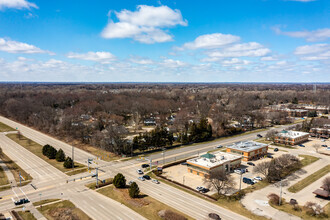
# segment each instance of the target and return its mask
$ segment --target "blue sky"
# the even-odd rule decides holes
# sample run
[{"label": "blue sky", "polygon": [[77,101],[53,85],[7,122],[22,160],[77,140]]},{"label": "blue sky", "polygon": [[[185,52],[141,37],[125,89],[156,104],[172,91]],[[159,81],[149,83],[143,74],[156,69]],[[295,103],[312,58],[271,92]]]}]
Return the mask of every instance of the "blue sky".
[{"label": "blue sky", "polygon": [[0,0],[0,81],[93,82],[330,82],[330,2],[326,0],[208,0],[201,1],[197,0],[158,1],[152,0],[123,0],[119,1],[85,0]]}]

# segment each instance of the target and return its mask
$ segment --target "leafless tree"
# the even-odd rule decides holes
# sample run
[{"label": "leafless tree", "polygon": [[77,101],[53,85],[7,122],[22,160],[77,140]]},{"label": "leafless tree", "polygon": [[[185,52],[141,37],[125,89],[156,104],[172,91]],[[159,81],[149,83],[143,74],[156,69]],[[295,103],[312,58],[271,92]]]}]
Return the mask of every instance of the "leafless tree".
[{"label": "leafless tree", "polygon": [[321,148],[320,144],[314,144],[312,145],[316,152],[318,153],[319,149]]},{"label": "leafless tree", "polygon": [[259,163],[253,168],[253,172],[255,173],[259,173],[261,174],[266,178],[267,178],[269,173],[269,169],[271,165],[272,164],[268,161],[264,161]]},{"label": "leafless tree", "polygon": [[326,177],[322,182],[323,186],[323,189],[329,192],[330,194],[330,176]]},{"label": "leafless tree", "polygon": [[217,191],[218,195],[225,194],[229,192],[235,185],[235,183],[233,179],[229,174],[224,171],[218,171],[216,172],[212,172],[209,177],[204,179],[204,182],[210,186],[213,186],[216,191]]},{"label": "leafless tree", "polygon": [[273,129],[267,132],[265,137],[273,142],[275,141],[275,138],[278,132],[279,131],[277,131]]},{"label": "leafless tree", "polygon": [[304,209],[305,209],[307,214],[313,216],[319,216],[324,215],[324,209],[320,205],[313,202],[306,202],[305,206],[304,204]]}]

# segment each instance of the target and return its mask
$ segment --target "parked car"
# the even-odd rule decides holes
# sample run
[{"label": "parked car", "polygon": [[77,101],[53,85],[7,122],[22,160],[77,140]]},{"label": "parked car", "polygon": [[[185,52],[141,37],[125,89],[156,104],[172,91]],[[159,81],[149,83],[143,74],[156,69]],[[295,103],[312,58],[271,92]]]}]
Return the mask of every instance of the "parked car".
[{"label": "parked car", "polygon": [[151,179],[149,175],[144,175],[143,178],[147,179],[145,180],[150,180]]},{"label": "parked car", "polygon": [[273,156],[269,155],[267,155],[267,158],[273,158]]},{"label": "parked car", "polygon": [[277,148],[274,149],[275,153],[276,152],[280,150]]},{"label": "parked car", "polygon": [[242,171],[238,169],[234,170],[234,172],[238,174],[242,174]]},{"label": "parked car", "polygon": [[205,193],[209,192],[209,189],[202,187],[202,189],[198,192]]},{"label": "parked car", "polygon": [[243,177],[243,182],[247,184],[254,185],[254,181],[252,179],[245,177]]},{"label": "parked car", "polygon": [[329,147],[326,145],[320,145],[323,147]]},{"label": "parked car", "polygon": [[187,162],[183,162],[183,163],[180,164],[182,165],[188,165],[188,163]]},{"label": "parked car", "polygon": [[224,147],[221,145],[220,145],[215,148],[219,148],[217,149]]},{"label": "parked car", "polygon": [[256,180],[260,181],[264,180],[260,177],[258,176],[253,178]]},{"label": "parked car", "polygon": [[149,164],[142,164],[141,167],[144,168],[150,167],[149,166]]},{"label": "parked car", "polygon": [[248,172],[248,169],[240,169],[242,173]]},{"label": "parked car", "polygon": [[247,164],[253,166],[254,166],[256,165],[252,162],[248,162]]},{"label": "parked car", "polygon": [[160,182],[158,180],[154,179],[151,181],[156,184],[159,184]]},{"label": "parked car", "polygon": [[196,189],[198,191],[202,190],[204,187],[200,186],[197,186]]},{"label": "parked car", "polygon": [[143,171],[141,169],[137,169],[137,173],[141,175],[143,174]]},{"label": "parked car", "polygon": [[259,138],[262,138],[263,136],[259,134],[257,134],[258,139]]},{"label": "parked car", "polygon": [[145,181],[145,178],[142,176],[141,176],[137,178],[140,179],[138,180]]},{"label": "parked car", "polygon": [[306,147],[302,144],[297,145],[300,147]]}]

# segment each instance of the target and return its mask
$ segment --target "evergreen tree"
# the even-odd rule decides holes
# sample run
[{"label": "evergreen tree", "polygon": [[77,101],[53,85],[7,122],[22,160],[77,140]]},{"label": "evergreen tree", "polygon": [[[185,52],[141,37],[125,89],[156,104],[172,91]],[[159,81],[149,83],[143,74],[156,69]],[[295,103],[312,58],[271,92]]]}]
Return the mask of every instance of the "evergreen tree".
[{"label": "evergreen tree", "polygon": [[140,192],[138,185],[134,182],[130,185],[129,190],[129,194],[131,198],[137,198]]},{"label": "evergreen tree", "polygon": [[42,151],[43,155],[47,156],[50,148],[51,146],[47,144],[43,146]]},{"label": "evergreen tree", "polygon": [[46,156],[50,159],[55,159],[56,158],[57,150],[53,147],[51,145],[48,151],[48,154]]},{"label": "evergreen tree", "polygon": [[122,175],[124,174],[119,173],[114,177],[113,182],[114,186],[117,188],[125,188],[126,186],[126,180],[124,176]]},{"label": "evergreen tree", "polygon": [[65,162],[63,164],[64,167],[67,168],[72,168],[73,166],[73,160],[69,157],[68,156],[65,160]]},{"label": "evergreen tree", "polygon": [[63,150],[61,149],[59,149],[56,154],[56,158],[55,158],[58,162],[62,162],[65,161],[65,154]]}]

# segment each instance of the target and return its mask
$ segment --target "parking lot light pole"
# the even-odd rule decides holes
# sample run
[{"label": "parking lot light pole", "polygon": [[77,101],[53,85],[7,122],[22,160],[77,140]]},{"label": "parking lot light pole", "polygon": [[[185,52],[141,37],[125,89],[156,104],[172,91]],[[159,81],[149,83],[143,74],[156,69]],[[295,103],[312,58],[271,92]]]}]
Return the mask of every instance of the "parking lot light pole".
[{"label": "parking lot light pole", "polygon": [[239,191],[241,191],[241,187],[242,179],[242,173],[241,171],[240,178],[240,184]]}]

